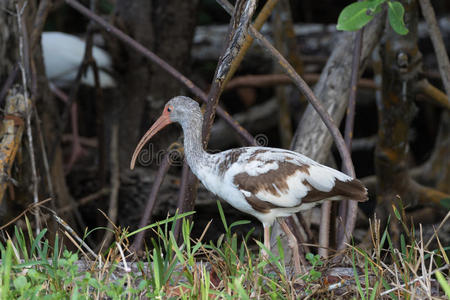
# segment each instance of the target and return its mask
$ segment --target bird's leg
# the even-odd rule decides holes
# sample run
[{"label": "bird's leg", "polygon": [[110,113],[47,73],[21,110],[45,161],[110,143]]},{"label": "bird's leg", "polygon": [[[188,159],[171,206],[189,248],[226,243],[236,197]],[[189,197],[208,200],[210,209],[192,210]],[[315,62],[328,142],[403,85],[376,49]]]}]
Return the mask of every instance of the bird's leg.
[{"label": "bird's leg", "polygon": [[[77,105],[75,100],[71,107],[71,119],[72,135],[73,139],[72,144],[72,153],[68,163],[65,169],[65,174],[68,174],[76,160],[86,152],[82,147],[80,142],[78,130],[78,118]],[[51,83],[49,85],[51,91],[62,101],[67,104],[69,103],[69,96],[55,85]]]},{"label": "bird's leg", "polygon": [[71,122],[73,139],[72,152],[71,156],[68,163],[66,167],[65,173],[68,174],[73,166],[80,156],[84,155],[86,153],[82,146],[81,145],[79,137],[78,126],[78,111],[76,102],[74,102],[73,104],[72,102],[71,113]]},{"label": "bird's leg", "polygon": [[[264,229],[264,244],[267,249],[270,250],[271,247],[270,242],[270,226],[266,225],[263,225]],[[261,255],[263,259],[268,259],[269,256],[267,252],[266,251],[262,251]]]},{"label": "bird's leg", "polygon": [[293,251],[294,269],[296,274],[300,274],[301,272],[300,258],[297,239],[296,238],[289,228],[284,219],[280,218],[279,217],[278,221],[281,226],[283,230],[287,236],[289,242],[288,244],[292,251]]}]

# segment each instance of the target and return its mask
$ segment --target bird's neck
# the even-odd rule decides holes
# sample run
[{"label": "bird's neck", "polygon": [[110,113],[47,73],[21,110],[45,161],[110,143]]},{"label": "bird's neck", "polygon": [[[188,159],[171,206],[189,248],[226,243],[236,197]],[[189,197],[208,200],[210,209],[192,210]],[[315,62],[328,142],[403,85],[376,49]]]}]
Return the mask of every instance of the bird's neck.
[{"label": "bird's neck", "polygon": [[200,117],[194,118],[187,120],[181,124],[183,129],[184,137],[184,150],[186,159],[192,171],[197,175],[200,168],[204,167],[208,162],[210,154],[209,154],[203,149],[202,138],[202,127],[203,119],[200,113]]}]

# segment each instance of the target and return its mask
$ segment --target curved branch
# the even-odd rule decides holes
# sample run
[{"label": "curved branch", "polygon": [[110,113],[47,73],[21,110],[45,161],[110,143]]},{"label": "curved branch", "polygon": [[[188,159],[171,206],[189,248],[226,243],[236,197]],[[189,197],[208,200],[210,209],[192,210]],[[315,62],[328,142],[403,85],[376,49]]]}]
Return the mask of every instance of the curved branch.
[{"label": "curved branch", "polygon": [[339,130],[327,112],[306,83],[289,63],[267,40],[263,35],[251,27],[250,32],[263,47],[267,49],[275,60],[277,60],[280,65],[289,77],[293,80],[295,85],[301,90],[310,103],[318,113],[320,117],[327,127],[335,142],[340,155],[345,165],[348,170],[353,170],[353,166],[350,154],[345,144],[345,142]]}]

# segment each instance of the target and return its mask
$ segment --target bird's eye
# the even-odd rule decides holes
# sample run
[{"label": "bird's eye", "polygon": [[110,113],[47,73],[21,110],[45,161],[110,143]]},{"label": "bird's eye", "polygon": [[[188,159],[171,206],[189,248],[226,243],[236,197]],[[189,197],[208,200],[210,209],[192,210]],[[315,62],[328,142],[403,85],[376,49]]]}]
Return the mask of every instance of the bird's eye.
[{"label": "bird's eye", "polygon": [[171,112],[172,110],[172,108],[171,107],[167,107],[167,112]]}]

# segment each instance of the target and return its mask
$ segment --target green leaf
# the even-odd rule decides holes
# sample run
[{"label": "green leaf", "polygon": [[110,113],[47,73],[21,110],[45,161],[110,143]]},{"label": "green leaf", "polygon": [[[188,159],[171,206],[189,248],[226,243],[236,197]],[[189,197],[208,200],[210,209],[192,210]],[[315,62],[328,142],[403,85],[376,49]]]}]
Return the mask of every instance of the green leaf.
[{"label": "green leaf", "polygon": [[435,275],[437,279],[445,293],[448,298],[450,299],[450,286],[445,278],[442,274],[442,273],[438,271],[437,270]]},{"label": "green leaf", "polygon": [[229,229],[233,228],[233,227],[241,225],[245,225],[251,223],[251,221],[247,220],[240,220],[233,222],[229,227]]},{"label": "green leaf", "polygon": [[403,221],[402,220],[400,213],[394,204],[393,206],[392,204],[393,211],[395,215],[395,216],[399,221]]},{"label": "green leaf", "polygon": [[440,204],[444,207],[450,210],[450,198],[444,198],[440,200]]},{"label": "green leaf", "polygon": [[137,234],[138,233],[145,230],[155,227],[160,226],[165,224],[185,217],[191,215],[195,213],[195,211],[189,211],[191,212],[187,212],[180,214],[176,214],[175,216],[168,218],[165,220],[154,223],[143,227],[132,232],[127,234],[126,236],[127,238]]},{"label": "green leaf", "polygon": [[25,276],[19,276],[13,281],[14,287],[18,290],[22,290],[29,287],[29,285]]},{"label": "green leaf", "polygon": [[406,35],[409,31],[406,27],[403,19],[404,13],[404,9],[403,5],[399,2],[393,2],[389,1],[388,4],[388,17],[390,24],[394,30],[396,32],[401,35]]},{"label": "green leaf", "polygon": [[373,5],[373,1],[363,1],[361,2],[356,2],[349,5],[344,8],[340,14],[338,18],[337,27],[338,30],[351,31],[355,31],[361,28],[374,18],[372,7]]},{"label": "green leaf", "polygon": [[385,0],[368,0],[368,8],[374,12],[377,13],[381,10],[381,4],[382,4],[387,1]]}]

